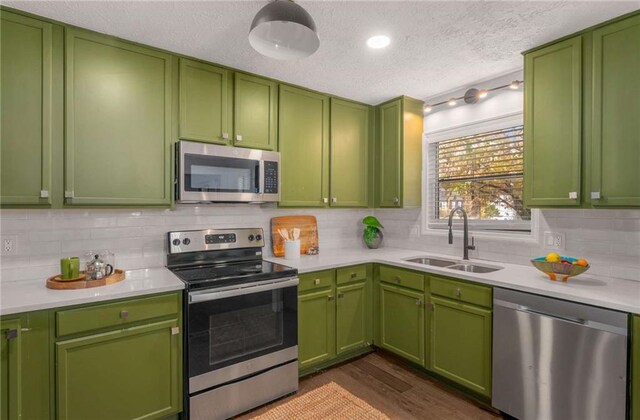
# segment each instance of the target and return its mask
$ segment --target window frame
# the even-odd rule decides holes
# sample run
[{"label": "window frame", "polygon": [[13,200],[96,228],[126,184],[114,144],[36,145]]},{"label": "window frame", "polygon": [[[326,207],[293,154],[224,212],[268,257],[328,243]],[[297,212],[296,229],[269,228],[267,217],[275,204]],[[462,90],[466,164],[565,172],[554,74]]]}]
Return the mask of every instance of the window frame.
[{"label": "window frame", "polygon": [[[448,235],[447,221],[437,222],[430,217],[435,213],[436,200],[435,187],[431,188],[433,182],[437,182],[435,178],[435,168],[429,167],[432,157],[433,144],[442,141],[523,125],[523,114],[520,110],[500,117],[476,121],[442,130],[423,133],[423,167],[422,182],[423,194],[421,230],[421,235]],[[538,221],[539,213],[537,209],[531,209],[531,221],[516,221],[512,222],[498,221],[481,221],[469,220],[469,229],[475,236],[483,237],[525,240],[537,241]],[[462,223],[454,223],[454,231],[462,229]]]}]

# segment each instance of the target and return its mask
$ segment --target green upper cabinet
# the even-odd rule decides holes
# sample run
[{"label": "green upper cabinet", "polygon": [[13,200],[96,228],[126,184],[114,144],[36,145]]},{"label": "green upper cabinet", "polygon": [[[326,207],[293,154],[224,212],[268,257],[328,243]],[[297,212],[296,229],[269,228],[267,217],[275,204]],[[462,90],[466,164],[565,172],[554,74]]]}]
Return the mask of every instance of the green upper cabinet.
[{"label": "green upper cabinet", "polygon": [[379,306],[379,346],[397,354],[408,360],[421,365],[425,364],[425,328],[424,293],[380,283],[378,292]]},{"label": "green upper cabinet", "polygon": [[234,110],[233,114],[234,128],[233,142],[235,146],[271,150],[275,150],[277,146],[277,104],[278,86],[277,82],[241,73],[234,73]]},{"label": "green upper cabinet", "polygon": [[66,155],[65,196],[67,205],[157,205],[167,206],[171,204],[171,189],[172,69],[172,55],[74,28],[66,28],[66,128],[65,151]]},{"label": "green upper cabinet", "polygon": [[52,153],[53,129],[52,125],[53,69],[53,24],[26,17],[2,10],[0,14],[1,20],[0,30],[1,68],[1,100],[0,111],[1,117],[0,140],[1,171],[0,176],[0,205],[45,206],[51,205],[52,185]]},{"label": "green upper cabinet", "polygon": [[181,58],[180,65],[179,88],[180,92],[179,131],[179,139],[190,140],[222,144],[230,144],[230,124],[229,74],[228,70],[208,64]]},{"label": "green upper cabinet", "polygon": [[279,96],[279,136],[278,145],[281,156],[281,198],[278,206],[285,207],[323,207],[328,203],[329,181],[329,98],[324,95],[285,85],[280,85]]},{"label": "green upper cabinet", "polygon": [[431,295],[431,302],[432,311],[431,318],[431,359],[430,368],[436,373],[486,397],[491,397],[491,356],[492,322],[491,310],[470,305],[450,299],[446,299]]},{"label": "green upper cabinet", "polygon": [[407,97],[402,97],[378,106],[378,145],[379,151],[377,181],[377,202],[379,207],[406,208],[421,207],[421,199],[422,179],[421,181],[422,166],[423,102]]},{"label": "green upper cabinet", "polygon": [[595,206],[640,206],[640,166],[638,161],[640,154],[640,14],[630,18],[596,29],[593,33],[593,75],[592,134],[591,203]]},{"label": "green upper cabinet", "polygon": [[369,115],[371,110],[368,106],[349,101],[332,98],[331,103],[330,163],[330,194],[332,207],[367,207],[369,203],[369,190],[370,174],[369,170],[370,128]]},{"label": "green upper cabinet", "polygon": [[582,37],[578,36],[527,54],[525,58],[525,75],[524,156],[525,164],[524,173],[525,205],[530,206],[575,206],[580,204],[581,184],[580,180],[582,132]]}]

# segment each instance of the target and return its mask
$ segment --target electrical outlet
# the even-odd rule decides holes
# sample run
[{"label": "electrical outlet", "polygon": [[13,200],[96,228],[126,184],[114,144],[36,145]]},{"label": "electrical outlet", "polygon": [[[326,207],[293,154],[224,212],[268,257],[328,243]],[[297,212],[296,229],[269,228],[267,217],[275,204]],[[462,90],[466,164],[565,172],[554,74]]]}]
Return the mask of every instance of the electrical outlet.
[{"label": "electrical outlet", "polygon": [[556,232],[544,231],[544,245],[546,249],[565,250],[565,234]]},{"label": "electrical outlet", "polygon": [[15,255],[17,251],[17,235],[2,235],[1,238],[2,242],[1,255]]}]

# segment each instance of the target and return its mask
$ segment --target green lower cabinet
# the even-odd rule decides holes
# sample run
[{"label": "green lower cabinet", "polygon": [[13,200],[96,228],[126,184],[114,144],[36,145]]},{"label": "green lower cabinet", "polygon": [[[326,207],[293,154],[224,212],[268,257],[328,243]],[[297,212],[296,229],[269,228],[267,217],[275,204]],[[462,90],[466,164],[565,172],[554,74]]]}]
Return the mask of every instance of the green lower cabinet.
[{"label": "green lower cabinet", "polygon": [[380,347],[395,353],[417,364],[424,365],[425,357],[425,325],[424,294],[414,291],[381,283],[379,287],[379,325]]},{"label": "green lower cabinet", "polygon": [[367,282],[359,282],[357,283],[337,287],[336,330],[336,354],[340,355],[349,351],[367,347],[371,344],[370,321],[369,312],[370,302],[367,298]]},{"label": "green lower cabinet", "polygon": [[491,354],[492,332],[492,310],[471,305],[431,295],[432,308],[431,319],[431,368],[434,372],[479,394],[490,397],[491,393]]},{"label": "green lower cabinet", "polygon": [[57,342],[55,346],[57,385],[56,399],[58,419],[144,419],[159,418],[180,412],[182,398],[181,351],[181,334],[175,332],[181,327],[179,319],[175,319]]},{"label": "green lower cabinet", "polygon": [[630,358],[631,358],[631,414],[631,420],[640,420],[640,315],[634,315],[632,318],[632,345]]},{"label": "green lower cabinet", "polygon": [[298,323],[299,369],[303,369],[328,360],[335,356],[336,325],[335,321],[336,305],[333,287],[327,289],[301,294],[298,299]]},{"label": "green lower cabinet", "polygon": [[49,340],[50,334],[48,313],[43,311],[22,314],[3,318],[0,322],[0,352],[1,356],[0,371],[1,380],[0,385],[0,419],[43,419],[50,418],[50,353]]}]

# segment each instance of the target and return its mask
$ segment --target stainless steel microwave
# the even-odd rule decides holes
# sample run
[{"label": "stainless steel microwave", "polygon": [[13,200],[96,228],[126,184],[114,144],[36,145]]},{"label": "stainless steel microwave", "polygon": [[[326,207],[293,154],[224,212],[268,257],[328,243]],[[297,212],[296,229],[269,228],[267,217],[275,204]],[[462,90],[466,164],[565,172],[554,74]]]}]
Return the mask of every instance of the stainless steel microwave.
[{"label": "stainless steel microwave", "polygon": [[184,203],[220,202],[249,202],[258,203],[279,201],[280,195],[280,154],[275,152],[215,145],[185,141],[178,141],[176,145],[176,173],[178,178],[176,184],[176,201]]}]

